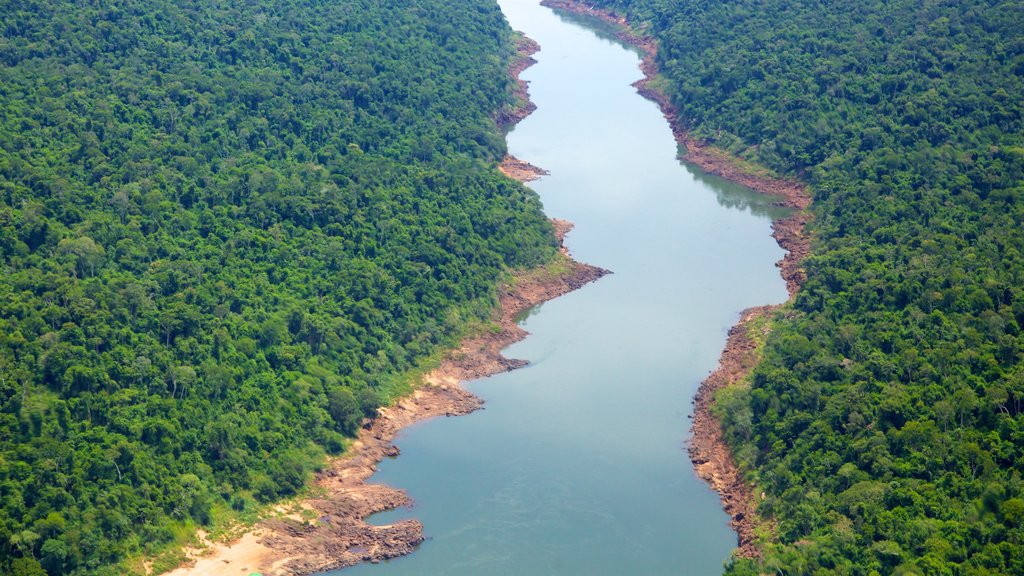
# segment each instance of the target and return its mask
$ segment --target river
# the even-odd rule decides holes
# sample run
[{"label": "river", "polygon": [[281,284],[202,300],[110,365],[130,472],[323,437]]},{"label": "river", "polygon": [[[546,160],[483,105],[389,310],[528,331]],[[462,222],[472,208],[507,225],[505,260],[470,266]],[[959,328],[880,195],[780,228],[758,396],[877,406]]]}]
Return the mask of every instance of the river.
[{"label": "river", "polygon": [[531,0],[499,0],[511,26],[541,43],[537,64],[523,73],[538,109],[507,136],[511,154],[549,170],[550,175],[530,184],[542,197],[548,215],[576,223],[566,242],[577,259],[610,269],[614,274],[532,311],[522,324],[532,335],[505,353],[532,362],[524,369],[467,384],[468,389],[486,399],[486,409],[464,417],[432,420],[404,430],[397,440],[402,456],[383,462],[373,480],[406,489],[417,505],[373,517],[376,525],[411,516],[422,520],[428,540],[413,555],[380,564],[345,569],[344,575],[616,575],[719,574],[737,540],[715,494],[695,476],[683,447],[690,428],[691,400],[700,381],[716,366],[727,332],[745,307],[784,301],[788,295],[774,263],[784,255],[770,235],[770,220],[783,214],[771,200],[679,162],[673,133],[655,105],[636,94],[630,84],[641,77],[638,53],[613,38],[604,23],[557,14]]}]

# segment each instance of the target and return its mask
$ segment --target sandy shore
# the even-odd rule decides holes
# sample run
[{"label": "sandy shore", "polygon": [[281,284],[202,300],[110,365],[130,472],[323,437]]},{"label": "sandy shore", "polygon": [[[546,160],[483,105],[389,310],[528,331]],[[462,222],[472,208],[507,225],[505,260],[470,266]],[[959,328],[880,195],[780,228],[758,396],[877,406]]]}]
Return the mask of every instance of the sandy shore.
[{"label": "sandy shore", "polygon": [[[304,575],[369,562],[377,562],[410,553],[424,540],[423,526],[418,520],[405,520],[386,526],[372,526],[364,520],[373,514],[413,503],[402,490],[367,482],[383,459],[400,455],[392,441],[404,427],[435,417],[464,415],[479,409],[484,402],[464,389],[460,383],[523,367],[527,362],[501,356],[501,350],[528,335],[514,320],[525,310],[579,288],[608,274],[607,270],[573,261],[563,243],[573,224],[562,220],[551,220],[561,248],[559,256],[546,266],[513,273],[509,282],[499,288],[499,307],[494,320],[500,329],[464,339],[459,348],[448,353],[438,368],[426,375],[421,385],[410,395],[379,411],[379,416],[365,425],[346,454],[332,461],[314,480],[314,496],[279,508],[280,516],[262,521],[229,544],[210,543],[200,534],[205,546],[185,551],[190,563],[167,574],[174,576],[236,576],[259,572],[267,576]],[[531,40],[525,38],[519,42],[519,56],[510,69],[521,91],[521,105],[498,119],[505,128],[525,117],[535,109],[518,74],[535,62],[530,55],[540,48]],[[508,176],[528,182],[547,172],[508,155],[499,168]]]},{"label": "sandy shore", "polygon": [[[625,18],[613,12],[595,8],[574,0],[542,0],[544,6],[592,16],[620,25],[619,39],[639,48],[644,55],[641,66],[645,77],[634,84],[640,94],[657,103],[671,126],[676,139],[686,150],[683,158],[708,172],[778,198],[780,204],[795,209],[791,216],[773,222],[773,237],[786,252],[783,260],[777,263],[792,300],[806,276],[800,264],[810,251],[810,243],[805,231],[810,218],[811,195],[804,185],[796,181],[776,178],[750,172],[726,152],[690,137],[669,98],[651,87],[651,80],[658,72],[656,64],[657,44],[654,39],[640,35],[631,30]],[[742,311],[740,320],[731,330],[717,369],[702,382],[696,395],[692,435],[687,448],[696,473],[718,493],[738,535],[738,556],[759,557],[761,551],[756,547],[755,532],[759,520],[756,514],[756,499],[752,488],[743,478],[723,437],[720,423],[711,412],[715,391],[744,379],[757,363],[759,357],[755,341],[748,332],[751,322],[773,311],[778,306],[761,306]]]}]

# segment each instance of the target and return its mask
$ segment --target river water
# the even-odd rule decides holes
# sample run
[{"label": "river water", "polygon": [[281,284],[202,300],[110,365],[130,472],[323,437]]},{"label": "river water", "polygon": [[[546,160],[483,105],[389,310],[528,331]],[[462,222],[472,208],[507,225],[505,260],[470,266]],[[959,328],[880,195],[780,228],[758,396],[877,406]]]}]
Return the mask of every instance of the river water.
[{"label": "river water", "polygon": [[680,163],[671,130],[654,104],[637,95],[630,84],[640,78],[638,53],[615,40],[603,23],[554,13],[530,0],[498,0],[512,27],[541,43],[538,63],[523,74],[538,109],[507,137],[511,154],[551,171],[533,184],[549,215],[576,223],[566,242],[576,258],[614,271],[598,282],[533,310],[522,323],[532,336],[505,351],[507,356],[530,360],[527,368],[467,384],[469,389],[486,400],[486,409],[464,417],[432,420],[404,430],[397,440],[402,456],[383,462],[373,480],[406,489],[417,505],[372,518],[378,525],[411,516],[423,521],[428,539],[415,554],[385,563],[346,569],[344,575],[708,575],[719,574],[736,541],[716,496],[694,474],[683,446],[690,427],[691,400],[700,381],[715,367],[729,328],[745,307],[785,301],[787,292],[774,263],[784,255],[770,235],[770,220],[783,214],[769,199]]}]

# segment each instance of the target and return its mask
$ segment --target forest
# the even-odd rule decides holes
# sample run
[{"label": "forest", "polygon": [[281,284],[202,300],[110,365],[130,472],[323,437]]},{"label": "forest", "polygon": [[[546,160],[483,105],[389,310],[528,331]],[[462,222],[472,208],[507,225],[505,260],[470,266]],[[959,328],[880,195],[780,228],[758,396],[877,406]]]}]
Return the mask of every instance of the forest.
[{"label": "forest", "polygon": [[486,322],[495,304],[495,285],[510,269],[544,263],[556,253],[554,236],[534,192],[498,173],[494,163],[504,155],[504,137],[494,119],[515,101],[507,71],[514,44],[499,7],[490,0],[334,0],[121,0],[117,2],[10,0],[0,4],[0,347],[0,573],[16,575],[109,575],[130,573],[130,561],[184,543],[194,531],[297,492],[328,455],[341,453],[364,419],[406,386],[409,373],[452,344],[473,323]]},{"label": "forest", "polygon": [[967,576],[1024,574],[1024,256],[1024,2],[1013,0],[896,0],[868,2],[756,0],[593,0],[594,4],[617,11],[658,41],[660,79],[694,136],[808,184],[813,193],[812,254],[805,262],[807,279],[796,299],[775,318],[762,361],[746,385],[721,392],[715,405],[737,460],[760,497],[759,513],[766,521],[762,560],[733,560],[725,571],[731,575],[802,574]]}]

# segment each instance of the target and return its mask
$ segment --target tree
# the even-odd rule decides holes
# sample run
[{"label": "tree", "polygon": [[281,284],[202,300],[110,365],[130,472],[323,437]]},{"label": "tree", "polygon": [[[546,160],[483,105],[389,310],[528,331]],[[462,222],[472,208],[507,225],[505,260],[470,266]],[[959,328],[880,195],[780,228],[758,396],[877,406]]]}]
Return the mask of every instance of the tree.
[{"label": "tree", "polygon": [[172,386],[172,392],[171,397],[175,398],[179,389],[181,390],[181,396],[183,399],[188,389],[194,386],[197,380],[197,375],[195,370],[190,366],[175,366],[170,369],[168,373],[168,379]]},{"label": "tree", "polygon": [[68,556],[68,549],[66,544],[63,539],[52,538],[45,541],[40,550],[41,556],[40,565],[50,574],[63,574]]},{"label": "tree", "polygon": [[11,571],[11,576],[48,576],[47,573],[36,559],[32,558],[17,558],[12,560],[10,565]]},{"label": "tree", "polygon": [[78,275],[83,276],[94,276],[96,268],[101,265],[105,257],[106,253],[102,245],[97,244],[91,237],[81,237],[76,239],[64,239],[59,242],[58,247],[59,253],[71,257]]},{"label": "tree", "polygon": [[358,428],[363,415],[355,396],[346,388],[337,386],[330,389],[328,393],[328,412],[334,421],[338,430],[347,434],[354,434]]},{"label": "tree", "polygon": [[1020,526],[1024,525],[1024,499],[1018,498],[1010,498],[1002,503],[1000,510],[1007,523],[1013,526]]}]

